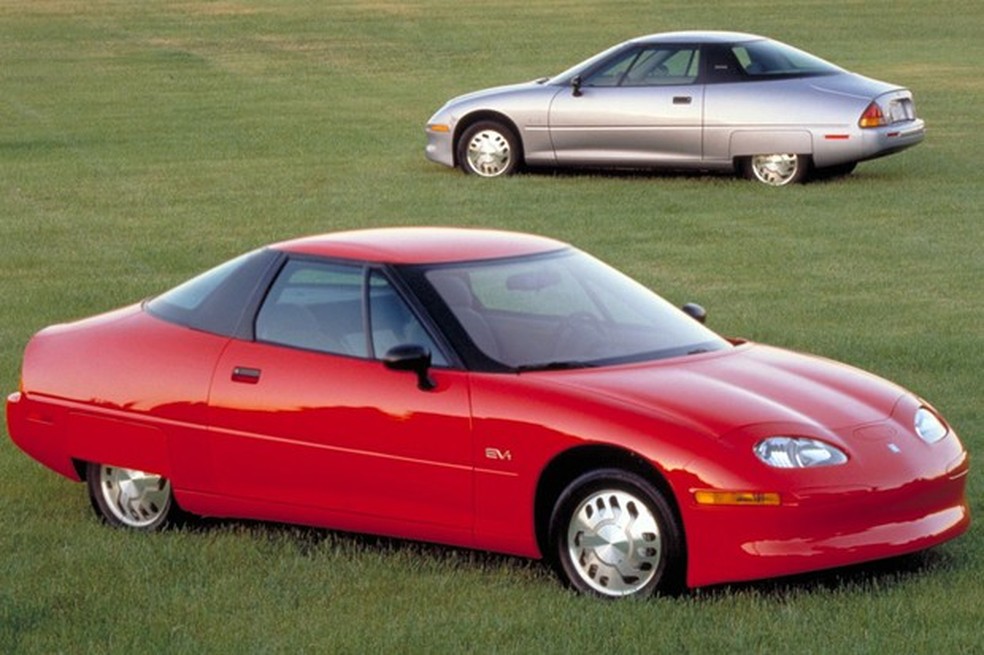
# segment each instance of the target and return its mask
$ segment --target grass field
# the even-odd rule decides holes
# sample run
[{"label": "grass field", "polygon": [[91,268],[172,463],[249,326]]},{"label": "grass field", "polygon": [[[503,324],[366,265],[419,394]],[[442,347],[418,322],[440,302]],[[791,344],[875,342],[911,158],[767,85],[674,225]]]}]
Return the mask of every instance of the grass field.
[{"label": "grass field", "polygon": [[[910,0],[660,2],[421,2],[238,0],[212,2],[4,0],[0,19],[0,390],[16,390],[21,351],[32,333],[45,325],[106,310],[156,293],[202,269],[269,241],[342,228],[405,224],[486,226],[537,232],[561,238],[616,264],[677,303],[700,301],[717,331],[839,358],[897,381],[930,399],[951,420],[974,455],[984,450],[981,371],[984,367],[984,195],[980,159],[984,7],[978,0],[956,0],[944,6]],[[443,548],[268,525],[210,522],[195,530],[141,536],[104,528],[91,516],[83,488],[44,469],[0,439],[0,652],[411,652],[975,653],[984,651],[984,538],[980,529],[926,554],[817,576],[704,590],[676,599],[609,604],[571,595],[538,563]],[[535,173],[488,184],[424,160],[422,124],[444,100],[463,91],[551,74],[619,40],[642,33],[685,28],[738,29],[775,36],[858,72],[910,86],[930,130],[923,146],[861,167],[851,178],[777,190],[721,176]],[[982,477],[978,465],[968,484],[973,511],[981,514]]]}]

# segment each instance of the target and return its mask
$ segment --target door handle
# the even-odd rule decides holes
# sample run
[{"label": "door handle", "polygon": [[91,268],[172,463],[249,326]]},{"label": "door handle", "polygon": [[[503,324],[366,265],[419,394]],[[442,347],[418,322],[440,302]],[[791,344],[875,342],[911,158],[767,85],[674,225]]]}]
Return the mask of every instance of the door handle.
[{"label": "door handle", "polygon": [[261,374],[261,369],[246,367],[237,366],[232,370],[231,381],[246,384],[256,384],[259,382]]},{"label": "door handle", "polygon": [[691,104],[692,100],[692,96],[674,96],[672,101],[674,105],[687,105]]}]

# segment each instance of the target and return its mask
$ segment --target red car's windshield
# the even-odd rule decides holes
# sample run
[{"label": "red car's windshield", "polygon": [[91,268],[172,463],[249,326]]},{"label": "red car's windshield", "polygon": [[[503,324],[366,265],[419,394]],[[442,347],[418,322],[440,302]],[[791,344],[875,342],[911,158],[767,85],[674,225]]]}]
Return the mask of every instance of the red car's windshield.
[{"label": "red car's windshield", "polygon": [[475,348],[487,358],[512,369],[568,368],[669,357],[730,347],[726,341],[643,286],[605,264],[576,249],[567,249],[545,255],[448,265],[431,268],[423,274]]}]

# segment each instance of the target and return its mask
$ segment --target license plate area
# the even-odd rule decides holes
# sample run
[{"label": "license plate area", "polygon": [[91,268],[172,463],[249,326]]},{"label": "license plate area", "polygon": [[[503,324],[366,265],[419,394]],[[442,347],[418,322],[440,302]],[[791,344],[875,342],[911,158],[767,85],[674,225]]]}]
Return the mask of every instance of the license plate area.
[{"label": "license plate area", "polygon": [[890,101],[888,108],[889,122],[894,123],[910,121],[915,119],[915,115],[914,106],[910,98],[900,98]]}]

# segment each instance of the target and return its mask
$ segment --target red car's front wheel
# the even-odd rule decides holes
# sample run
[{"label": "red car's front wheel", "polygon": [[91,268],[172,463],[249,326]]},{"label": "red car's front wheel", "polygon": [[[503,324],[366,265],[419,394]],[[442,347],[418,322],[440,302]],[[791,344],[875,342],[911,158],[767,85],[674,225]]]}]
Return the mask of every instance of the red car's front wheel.
[{"label": "red car's front wheel", "polygon": [[550,542],[558,572],[567,583],[578,591],[610,598],[651,595],[656,591],[677,592],[682,575],[682,537],[672,511],[662,494],[645,479],[633,473],[616,469],[601,469],[583,475],[572,482],[558,499],[551,519]]}]

